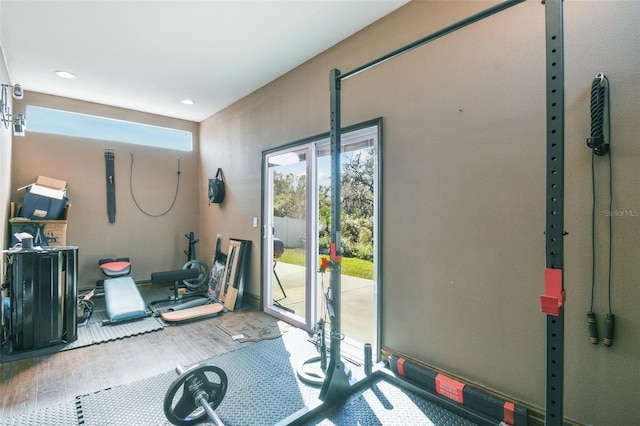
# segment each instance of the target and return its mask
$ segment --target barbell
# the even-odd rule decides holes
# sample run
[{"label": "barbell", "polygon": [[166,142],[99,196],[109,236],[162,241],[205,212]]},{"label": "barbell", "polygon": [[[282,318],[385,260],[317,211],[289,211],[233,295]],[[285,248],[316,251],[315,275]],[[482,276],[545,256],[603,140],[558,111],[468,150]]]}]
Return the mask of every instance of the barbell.
[{"label": "barbell", "polygon": [[176,369],[177,377],[171,384],[164,398],[164,413],[168,420],[173,424],[182,426],[200,423],[208,416],[216,426],[225,426],[216,413],[215,410],[223,400],[228,384],[226,373],[219,367],[212,365],[198,364],[185,369],[179,365]]}]

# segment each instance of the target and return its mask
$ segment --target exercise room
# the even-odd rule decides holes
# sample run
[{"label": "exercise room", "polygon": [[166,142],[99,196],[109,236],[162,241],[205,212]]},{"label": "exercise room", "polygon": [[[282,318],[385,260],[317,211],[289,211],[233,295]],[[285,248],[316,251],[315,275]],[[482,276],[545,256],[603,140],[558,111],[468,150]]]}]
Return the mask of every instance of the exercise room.
[{"label": "exercise room", "polygon": [[640,2],[633,0],[589,1],[579,0],[93,1],[0,1],[0,234],[3,238],[0,268],[0,425],[362,425],[603,426],[640,424],[640,283]]}]

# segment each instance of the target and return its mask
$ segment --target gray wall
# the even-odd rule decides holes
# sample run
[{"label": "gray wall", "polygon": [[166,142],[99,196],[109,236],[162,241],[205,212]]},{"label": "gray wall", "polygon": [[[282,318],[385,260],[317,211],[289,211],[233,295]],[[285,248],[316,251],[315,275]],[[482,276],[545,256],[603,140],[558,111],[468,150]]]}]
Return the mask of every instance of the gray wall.
[{"label": "gray wall", "polygon": [[[198,191],[198,124],[196,123],[42,94],[26,92],[23,100],[14,102],[17,112],[23,112],[28,104],[192,131],[194,140],[194,151],[187,152],[95,140],[29,132],[28,127],[25,137],[13,137],[13,144],[11,201],[22,201],[25,192],[15,190],[33,182],[39,174],[67,181],[67,193],[72,204],[67,230],[67,244],[79,246],[79,275],[81,288],[93,288],[97,279],[103,279],[97,265],[100,258],[130,257],[133,263],[132,275],[137,279],[149,279],[151,272],[181,268],[187,259],[183,252],[189,246],[184,234],[193,231],[199,236],[198,205],[200,195]],[[109,223],[106,210],[106,178],[104,154],[105,147],[115,149],[116,219],[114,224]],[[134,157],[133,188],[136,199],[143,209],[152,214],[163,213],[172,203],[176,186],[177,156],[181,159],[180,186],[175,206],[164,216],[155,218],[147,216],[136,208],[130,190],[130,175],[131,153]],[[202,259],[210,259],[212,254],[199,252]]]},{"label": "gray wall", "polygon": [[[383,345],[534,405],[544,407],[545,343],[545,317],[540,311],[539,296],[544,293],[545,165],[545,35],[544,8],[539,1],[529,1],[343,82],[343,125],[350,125],[380,116],[384,117],[383,296]],[[566,203],[565,286],[567,291],[566,318],[565,416],[594,425],[632,424],[639,419],[635,406],[640,390],[637,374],[640,363],[640,298],[636,277],[640,275],[638,247],[640,216],[614,216],[613,310],[617,317],[615,344],[609,348],[589,344],[585,316],[590,304],[591,260],[591,154],[584,144],[589,132],[589,94],[592,78],[603,71],[611,80],[615,208],[622,210],[638,210],[639,106],[639,1],[584,2],[566,1],[565,8],[566,126]],[[260,293],[260,230],[251,226],[252,217],[260,217],[261,151],[329,130],[328,75],[331,68],[346,71],[496,3],[479,1],[413,2],[201,123],[201,189],[221,166],[227,179],[228,198],[221,206],[200,204],[201,231],[211,252],[215,234],[253,240],[252,279],[246,291],[257,297]],[[597,207],[600,258],[597,271],[596,311],[602,319],[607,310],[603,206]],[[606,167],[598,160],[599,193],[606,196]]]}]

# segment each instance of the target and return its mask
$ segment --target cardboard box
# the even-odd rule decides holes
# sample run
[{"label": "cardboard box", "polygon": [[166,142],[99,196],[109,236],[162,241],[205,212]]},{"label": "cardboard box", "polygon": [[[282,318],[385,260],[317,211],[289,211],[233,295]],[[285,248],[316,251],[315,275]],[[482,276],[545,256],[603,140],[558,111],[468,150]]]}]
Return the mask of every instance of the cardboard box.
[{"label": "cardboard box", "polygon": [[35,220],[61,220],[62,213],[69,200],[66,196],[66,181],[64,181],[44,176],[38,176],[36,182],[18,189],[19,190],[26,189],[21,211],[19,212],[19,216],[25,218]]},{"label": "cardboard box", "polygon": [[21,207],[20,203],[11,202],[10,207],[10,217],[9,221],[10,227],[10,237],[9,247],[13,246],[18,242],[13,235],[19,232],[27,232],[33,235],[35,233],[40,235],[34,235],[33,246],[43,245],[42,241],[45,240],[48,246],[66,246],[66,240],[67,223],[70,212],[71,204],[67,204],[61,216],[61,220],[32,220],[20,217],[16,217]]}]

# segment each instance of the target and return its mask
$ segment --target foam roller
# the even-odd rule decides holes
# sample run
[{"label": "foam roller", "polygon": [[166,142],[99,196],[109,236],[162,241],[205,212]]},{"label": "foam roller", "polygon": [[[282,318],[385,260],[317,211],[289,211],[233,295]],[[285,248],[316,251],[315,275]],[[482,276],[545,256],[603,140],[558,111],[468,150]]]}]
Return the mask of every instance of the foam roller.
[{"label": "foam roller", "polygon": [[178,281],[180,281],[197,278],[201,272],[197,269],[193,268],[184,269],[167,271],[152,273],[151,276],[151,282],[155,284],[164,283],[172,283]]}]

